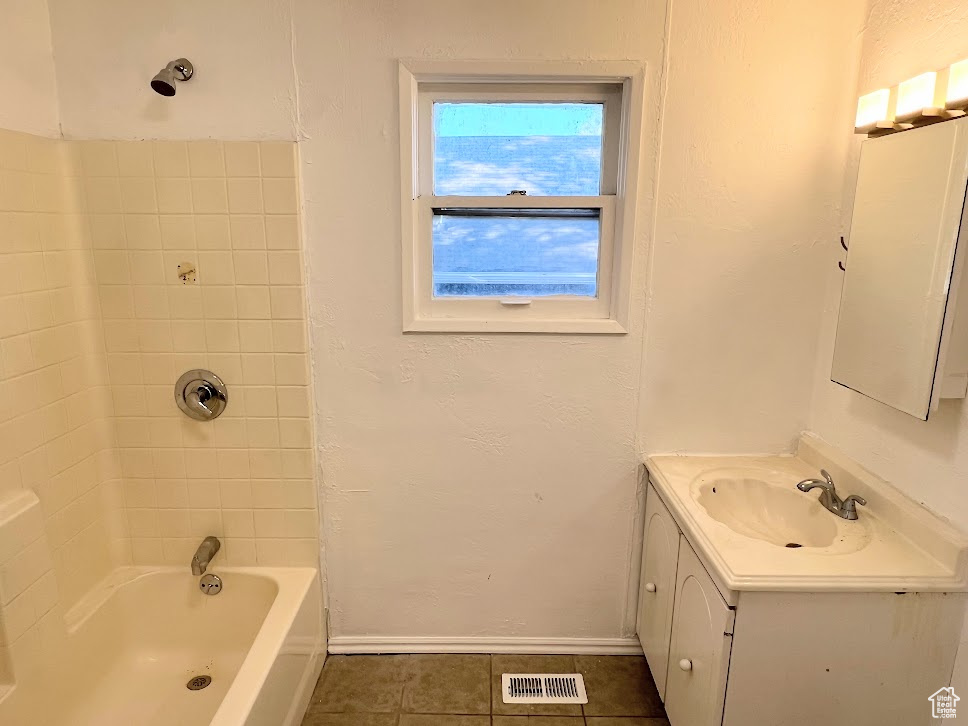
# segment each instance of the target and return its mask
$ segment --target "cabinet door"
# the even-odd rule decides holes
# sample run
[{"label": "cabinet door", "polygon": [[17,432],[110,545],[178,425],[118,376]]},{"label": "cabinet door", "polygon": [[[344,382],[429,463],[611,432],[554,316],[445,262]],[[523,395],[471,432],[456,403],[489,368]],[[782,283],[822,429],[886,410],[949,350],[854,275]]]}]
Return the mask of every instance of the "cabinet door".
[{"label": "cabinet door", "polygon": [[637,619],[637,633],[660,695],[664,700],[672,622],[680,532],[673,518],[654,489],[650,484],[647,493],[639,601]]},{"label": "cabinet door", "polygon": [[671,726],[720,726],[722,722],[726,682],[731,646],[734,616],[686,539],[682,537],[680,541],[674,612],[665,704]]}]

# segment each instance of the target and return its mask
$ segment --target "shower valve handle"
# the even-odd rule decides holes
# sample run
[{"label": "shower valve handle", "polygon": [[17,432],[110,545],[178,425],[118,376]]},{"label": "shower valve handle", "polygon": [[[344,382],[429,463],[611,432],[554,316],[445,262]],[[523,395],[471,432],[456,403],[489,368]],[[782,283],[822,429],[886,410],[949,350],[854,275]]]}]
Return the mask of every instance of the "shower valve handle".
[{"label": "shower valve handle", "polygon": [[228,397],[226,387],[222,380],[209,370],[196,369],[187,372],[179,378],[175,386],[174,395],[177,406],[189,417],[199,421],[210,421],[221,415],[227,404]]},{"label": "shower valve handle", "polygon": [[208,418],[213,417],[214,411],[204,404],[213,397],[214,391],[207,384],[203,384],[193,391],[186,393],[185,400],[188,406],[200,414]]}]

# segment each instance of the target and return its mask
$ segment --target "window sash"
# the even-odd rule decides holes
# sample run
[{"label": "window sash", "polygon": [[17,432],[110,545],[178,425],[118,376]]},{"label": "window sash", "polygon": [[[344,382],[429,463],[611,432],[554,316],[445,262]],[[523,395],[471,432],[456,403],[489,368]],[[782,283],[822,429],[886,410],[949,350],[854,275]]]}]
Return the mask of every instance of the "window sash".
[{"label": "window sash", "polygon": [[604,105],[600,189],[602,195],[616,195],[619,172],[619,155],[623,92],[621,84],[592,83],[588,84],[556,83],[493,84],[481,83],[458,84],[454,83],[424,83],[418,92],[417,191],[418,196],[432,195],[434,191],[434,129],[433,106],[435,102],[520,103],[563,103],[576,102],[599,103]]},{"label": "window sash", "polygon": [[[531,197],[514,195],[510,197],[429,196],[418,199],[416,233],[423,242],[415,247],[414,271],[417,312],[421,318],[449,320],[498,318],[512,310],[515,318],[524,321],[556,317],[592,319],[609,319],[614,271],[613,237],[614,233],[615,197],[610,195],[569,197]],[[433,294],[433,258],[432,229],[434,210],[455,208],[503,211],[526,210],[563,210],[588,209],[597,210],[599,220],[599,248],[596,297],[570,295],[484,297],[462,296],[436,298]]]}]

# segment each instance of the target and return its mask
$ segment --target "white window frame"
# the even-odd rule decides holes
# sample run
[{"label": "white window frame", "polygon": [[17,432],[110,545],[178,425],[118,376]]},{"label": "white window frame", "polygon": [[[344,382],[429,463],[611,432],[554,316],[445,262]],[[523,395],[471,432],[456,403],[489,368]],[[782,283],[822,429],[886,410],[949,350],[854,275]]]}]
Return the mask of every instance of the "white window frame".
[{"label": "white window frame", "polygon": [[[635,204],[642,118],[644,66],[633,62],[489,62],[412,60],[400,62],[401,204],[403,254],[403,332],[505,332],[626,334],[631,283]],[[600,196],[433,196],[433,103],[438,100],[535,101],[584,101],[605,103],[602,187]],[[599,209],[600,239],[597,296],[538,296],[531,298],[467,297],[433,297],[432,242],[433,209],[444,208],[562,208]]]}]

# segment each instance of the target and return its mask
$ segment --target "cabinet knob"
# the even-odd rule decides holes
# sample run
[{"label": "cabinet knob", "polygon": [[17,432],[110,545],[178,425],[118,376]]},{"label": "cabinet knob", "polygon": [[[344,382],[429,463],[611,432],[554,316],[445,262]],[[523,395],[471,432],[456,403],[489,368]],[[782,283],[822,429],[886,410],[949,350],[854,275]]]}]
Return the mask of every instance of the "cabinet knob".
[{"label": "cabinet knob", "polygon": [[687,659],[681,659],[679,662],[679,666],[681,670],[686,671],[692,671],[692,664],[691,660]]},{"label": "cabinet knob", "polygon": [[645,590],[648,592],[652,593],[656,592],[656,586],[655,584],[651,582],[647,582],[645,585]]}]

